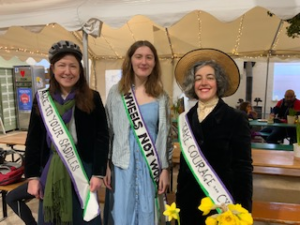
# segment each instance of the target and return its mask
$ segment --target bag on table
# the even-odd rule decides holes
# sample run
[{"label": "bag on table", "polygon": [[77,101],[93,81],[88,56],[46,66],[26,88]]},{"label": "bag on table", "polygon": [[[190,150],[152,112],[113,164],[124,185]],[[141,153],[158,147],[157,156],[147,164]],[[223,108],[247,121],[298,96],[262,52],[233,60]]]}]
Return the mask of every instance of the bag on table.
[{"label": "bag on table", "polygon": [[[22,177],[24,173],[24,160],[23,155],[13,150],[5,150],[1,149],[0,152],[0,184],[1,186],[11,184],[16,182],[19,181]],[[9,155],[11,155],[12,159],[18,159],[15,161],[7,161],[6,158]]]}]

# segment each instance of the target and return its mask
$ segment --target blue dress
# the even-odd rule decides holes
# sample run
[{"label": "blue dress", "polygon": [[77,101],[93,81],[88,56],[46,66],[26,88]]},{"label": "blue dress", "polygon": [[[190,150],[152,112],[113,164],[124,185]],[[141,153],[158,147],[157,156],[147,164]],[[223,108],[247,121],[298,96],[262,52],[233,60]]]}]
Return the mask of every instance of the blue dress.
[{"label": "blue dress", "polygon": [[[112,221],[107,224],[114,225],[155,225],[155,192],[153,183],[151,179],[147,165],[137,142],[136,141],[133,130],[131,128],[129,137],[130,145],[130,161],[128,169],[122,169],[118,167],[114,166],[113,171],[113,179],[117,185],[113,185],[114,190],[112,194],[113,200],[110,207],[111,209]],[[139,106],[143,118],[154,144],[155,144],[157,134],[159,113],[159,105],[157,101],[153,101]]]}]

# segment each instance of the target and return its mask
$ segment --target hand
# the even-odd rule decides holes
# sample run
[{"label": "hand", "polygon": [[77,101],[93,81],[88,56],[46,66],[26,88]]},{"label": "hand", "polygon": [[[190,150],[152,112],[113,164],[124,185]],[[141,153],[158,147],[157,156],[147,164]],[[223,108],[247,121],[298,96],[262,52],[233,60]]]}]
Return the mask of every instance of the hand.
[{"label": "hand", "polygon": [[44,196],[43,195],[42,187],[40,183],[39,179],[30,179],[28,182],[27,192],[31,195],[38,199],[43,199]]},{"label": "hand", "polygon": [[108,162],[106,173],[106,175],[103,180],[104,184],[106,187],[107,188],[111,190],[112,190],[111,181],[111,170]]},{"label": "hand", "polygon": [[91,180],[90,178],[90,191],[93,192],[94,192],[100,189],[102,185],[103,181],[101,178],[95,176],[92,176]]},{"label": "hand", "polygon": [[163,169],[160,175],[159,179],[158,194],[161,194],[166,192],[169,185],[169,178],[168,171],[167,169]]}]

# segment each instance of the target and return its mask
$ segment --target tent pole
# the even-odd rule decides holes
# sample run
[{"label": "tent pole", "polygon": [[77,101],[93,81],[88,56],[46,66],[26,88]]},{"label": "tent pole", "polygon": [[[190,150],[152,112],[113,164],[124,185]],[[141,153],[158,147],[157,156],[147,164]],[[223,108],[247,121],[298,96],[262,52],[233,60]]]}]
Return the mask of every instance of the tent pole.
[{"label": "tent pole", "polygon": [[269,68],[269,63],[270,55],[268,52],[267,61],[267,65],[266,80],[265,88],[264,107],[263,114],[264,116],[262,117],[266,118],[266,113],[267,97],[268,84]]},{"label": "tent pole", "polygon": [[272,49],[274,46],[275,41],[276,41],[280,30],[282,26],[284,21],[281,19],[278,26],[274,37],[272,43],[268,52],[267,61],[267,72],[266,77],[265,94],[264,108],[263,112],[265,118],[266,115],[266,112],[267,98],[268,83],[269,69],[269,64],[270,58],[272,54]]},{"label": "tent pole", "polygon": [[84,30],[82,31],[83,35],[83,60],[85,76],[88,84],[89,86],[89,70],[88,53],[88,35]]}]

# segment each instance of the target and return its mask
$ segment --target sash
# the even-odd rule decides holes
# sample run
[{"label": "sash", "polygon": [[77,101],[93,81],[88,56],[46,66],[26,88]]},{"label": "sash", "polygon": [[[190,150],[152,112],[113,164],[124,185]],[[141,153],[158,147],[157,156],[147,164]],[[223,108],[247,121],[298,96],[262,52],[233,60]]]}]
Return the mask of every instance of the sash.
[{"label": "sash", "polygon": [[66,168],[71,179],[82,209],[84,209],[83,216],[84,221],[90,221],[100,214],[100,210],[99,205],[97,199],[97,192],[90,192],[89,180],[86,174],[72,137],[61,118],[49,93],[47,89],[41,89],[37,91],[37,100],[43,121],[53,143],[57,152]]},{"label": "sash", "polygon": [[187,117],[186,112],[179,115],[178,122],[178,126],[179,138],[181,150],[186,162],[194,176],[196,180],[205,194],[205,195],[210,197],[215,204],[221,205],[223,203],[228,204],[234,202],[232,197],[221,180],[211,166],[203,154],[194,137],[189,124]]},{"label": "sash", "polygon": [[[161,165],[155,144],[154,144],[145,124],[135,97],[134,93],[131,88],[129,92],[121,97],[122,99],[128,119],[133,130],[137,142],[140,148],[142,154],[146,162],[150,175],[152,179],[155,190],[157,193],[157,184],[159,181],[159,176],[161,172]],[[156,221],[158,221],[160,209],[159,204],[158,198],[156,196],[155,201],[155,205],[157,209],[156,215]],[[166,203],[166,195],[163,196],[164,206]]]}]

